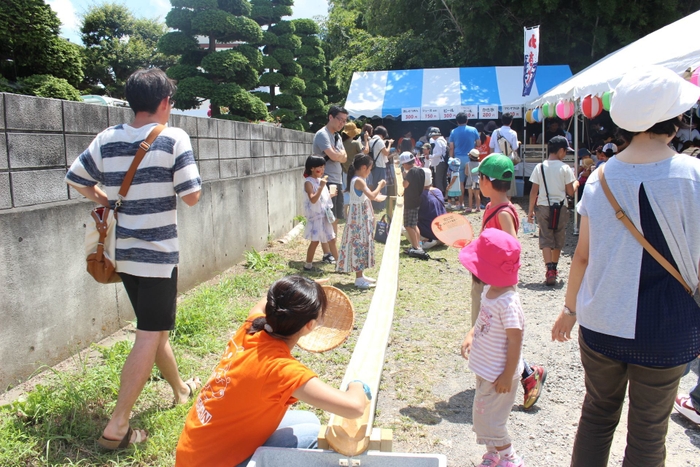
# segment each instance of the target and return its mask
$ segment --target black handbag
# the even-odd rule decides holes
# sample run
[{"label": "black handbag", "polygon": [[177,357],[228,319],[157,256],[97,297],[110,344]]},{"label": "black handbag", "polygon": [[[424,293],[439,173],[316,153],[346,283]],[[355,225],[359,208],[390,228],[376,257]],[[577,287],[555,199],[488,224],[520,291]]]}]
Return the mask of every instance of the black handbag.
[{"label": "black handbag", "polygon": [[552,204],[549,197],[543,163],[540,165],[547,199],[550,212],[548,229],[555,230],[559,227],[558,226],[561,215],[561,211],[564,205],[564,201],[557,203]]},{"label": "black handbag", "polygon": [[389,226],[386,220],[385,214],[376,224],[374,238],[375,241],[384,244],[386,243],[388,235],[388,230]]}]

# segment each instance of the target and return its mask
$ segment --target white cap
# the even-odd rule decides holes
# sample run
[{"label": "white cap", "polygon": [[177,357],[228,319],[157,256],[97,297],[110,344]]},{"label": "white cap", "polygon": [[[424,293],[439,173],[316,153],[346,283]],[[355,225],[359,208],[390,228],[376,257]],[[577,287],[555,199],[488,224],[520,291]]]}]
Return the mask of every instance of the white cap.
[{"label": "white cap", "polygon": [[424,174],[425,172],[425,177],[424,186],[428,186],[432,185],[432,174],[431,170],[427,168],[423,168]]},{"label": "white cap", "polygon": [[414,162],[414,156],[411,152],[407,151],[403,151],[399,156],[399,163],[402,164],[410,163]]},{"label": "white cap", "polygon": [[645,132],[657,123],[669,120],[680,115],[692,107],[700,97],[700,88],[683,79],[679,75],[667,68],[655,65],[635,68],[626,72],[622,79],[615,88],[612,97],[610,111],[611,118],[618,127],[631,132]]},{"label": "white cap", "polygon": [[617,154],[618,150],[617,146],[613,143],[608,143],[603,146],[602,151],[603,152],[605,153],[609,151],[608,150],[612,151],[613,154]]}]

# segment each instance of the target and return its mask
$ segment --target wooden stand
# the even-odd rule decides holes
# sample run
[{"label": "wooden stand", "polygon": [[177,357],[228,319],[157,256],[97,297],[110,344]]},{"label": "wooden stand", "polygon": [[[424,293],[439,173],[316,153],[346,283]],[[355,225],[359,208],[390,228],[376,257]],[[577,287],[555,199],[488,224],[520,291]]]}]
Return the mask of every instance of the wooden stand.
[{"label": "wooden stand", "polygon": [[[366,320],[357,342],[340,388],[345,389],[350,382],[357,379],[367,384],[373,396],[362,417],[355,420],[350,420],[332,414],[324,436],[319,435],[319,447],[326,443],[331,448],[337,452],[347,456],[355,456],[370,448],[373,421],[382,369],[392,323],[398,283],[398,270],[399,250],[403,212],[403,197],[399,197],[397,202],[389,231],[376,287]],[[381,451],[382,445],[391,449],[391,437],[383,441],[381,429],[377,440]]]},{"label": "wooden stand", "polygon": [[[370,436],[368,450],[371,451],[392,452],[393,448],[393,433],[391,429],[373,428]],[[328,450],[331,449],[326,437],[327,427],[326,425],[322,425],[319,432],[318,439],[318,449]]]}]

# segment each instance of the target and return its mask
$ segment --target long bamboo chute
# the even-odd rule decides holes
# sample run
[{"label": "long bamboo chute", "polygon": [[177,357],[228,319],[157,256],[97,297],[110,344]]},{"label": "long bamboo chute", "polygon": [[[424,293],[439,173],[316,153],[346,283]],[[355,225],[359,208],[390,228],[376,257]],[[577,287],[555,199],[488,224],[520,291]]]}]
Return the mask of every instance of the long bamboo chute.
[{"label": "long bamboo chute", "polygon": [[398,265],[404,205],[403,198],[399,196],[395,207],[377,281],[377,286],[362,330],[358,339],[340,388],[345,388],[352,380],[360,380],[370,387],[373,397],[361,418],[352,421],[339,416],[331,415],[326,433],[326,439],[331,448],[344,455],[353,456],[364,452],[369,446],[383,364],[392,324],[398,284]]}]

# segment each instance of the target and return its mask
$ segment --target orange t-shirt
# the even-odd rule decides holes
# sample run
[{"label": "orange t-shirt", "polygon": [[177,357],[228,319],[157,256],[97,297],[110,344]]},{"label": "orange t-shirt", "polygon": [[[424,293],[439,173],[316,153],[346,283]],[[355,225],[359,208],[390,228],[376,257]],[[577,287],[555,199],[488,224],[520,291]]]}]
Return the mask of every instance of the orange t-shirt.
[{"label": "orange t-shirt", "polygon": [[263,315],[254,315],[238,330],[229,342],[225,352],[209,380],[202,388],[195,403],[189,412],[176,451],[176,467],[234,467],[253,454],[275,431],[290,405],[297,401],[291,396],[295,390],[317,375],[294,358],[285,342],[275,338],[262,331],[251,335],[247,334],[253,319]]},{"label": "orange t-shirt", "polygon": [[479,162],[483,161],[483,159],[491,153],[490,144],[491,136],[486,136],[485,142],[476,149],[478,149],[480,154],[479,157]]}]

